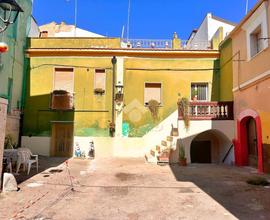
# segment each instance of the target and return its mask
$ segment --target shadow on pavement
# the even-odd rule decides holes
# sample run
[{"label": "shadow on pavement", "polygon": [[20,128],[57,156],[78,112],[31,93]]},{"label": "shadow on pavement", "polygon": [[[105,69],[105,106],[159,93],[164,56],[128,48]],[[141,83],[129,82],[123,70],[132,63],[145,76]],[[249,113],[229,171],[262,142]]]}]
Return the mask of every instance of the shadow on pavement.
[{"label": "shadow on pavement", "polygon": [[[68,160],[70,158],[55,157],[51,157],[39,156],[39,168],[38,173],[37,173],[35,164],[32,165],[31,170],[29,175],[27,175],[27,171],[23,171],[22,165],[19,173],[19,175],[15,175],[18,185],[19,184],[34,176],[39,173],[41,173],[50,168],[53,168],[58,166]],[[57,170],[56,168],[49,171],[52,173],[60,172],[63,170]]]},{"label": "shadow on pavement", "polygon": [[240,219],[257,219],[258,215],[263,219],[269,219],[270,213],[270,189],[262,186],[253,186],[246,183],[247,180],[253,176],[260,176],[263,174],[258,174],[246,168],[239,168],[230,166],[210,164],[191,164],[186,167],[181,167],[177,164],[172,164],[170,167],[177,181],[186,182],[190,182],[196,185],[237,218]]}]

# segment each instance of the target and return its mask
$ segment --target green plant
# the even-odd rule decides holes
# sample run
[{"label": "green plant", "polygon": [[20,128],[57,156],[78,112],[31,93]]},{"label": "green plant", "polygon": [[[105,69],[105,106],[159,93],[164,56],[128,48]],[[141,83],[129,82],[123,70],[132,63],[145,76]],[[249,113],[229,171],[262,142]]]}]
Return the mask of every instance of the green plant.
[{"label": "green plant", "polygon": [[95,88],[94,91],[95,94],[98,95],[103,95],[105,92],[105,90],[101,88]]},{"label": "green plant", "polygon": [[181,144],[180,143],[179,152],[179,160],[185,160],[186,159],[185,154],[185,149],[183,145]]},{"label": "green plant", "polygon": [[198,91],[196,89],[192,89],[192,94],[191,95],[192,97],[190,98],[194,99],[196,95],[197,97],[198,95]]},{"label": "green plant", "polygon": [[4,148],[7,149],[13,149],[16,145],[16,143],[13,139],[12,135],[8,134],[9,135],[6,135],[4,143]]},{"label": "green plant", "polygon": [[187,98],[183,97],[184,98],[180,98],[178,102],[179,110],[182,116],[184,122],[185,128],[187,131],[189,128],[190,123],[189,116],[189,100]]},{"label": "green plant", "polygon": [[158,120],[158,116],[159,108],[160,103],[158,101],[154,100],[150,100],[148,103],[148,107],[150,112],[151,112],[152,118],[153,116],[154,121]]}]

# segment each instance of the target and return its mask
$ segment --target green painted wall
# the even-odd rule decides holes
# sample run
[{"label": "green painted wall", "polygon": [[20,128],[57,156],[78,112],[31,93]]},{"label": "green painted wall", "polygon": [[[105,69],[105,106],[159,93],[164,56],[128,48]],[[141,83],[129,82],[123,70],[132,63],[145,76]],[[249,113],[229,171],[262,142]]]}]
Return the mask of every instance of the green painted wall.
[{"label": "green painted wall", "polygon": [[[30,71],[27,78],[27,88],[26,103],[24,123],[24,135],[30,135],[49,136],[51,129],[51,121],[74,121],[75,125],[75,136],[108,136],[108,121],[111,120],[112,86],[112,66],[110,58],[58,58],[42,57],[40,58],[31,58],[30,65]],[[50,99],[50,95],[53,90],[53,83],[54,67],[64,66],[74,67],[74,81],[75,111],[67,112],[55,112],[49,110]],[[95,69],[102,69],[100,68],[106,69],[106,90],[104,95],[94,95],[94,77]]]},{"label": "green painted wall", "polygon": [[[1,41],[7,43],[9,47],[9,51],[7,53],[1,54],[0,69],[0,96],[6,98],[7,98],[11,101],[9,109],[16,109],[21,107],[21,102],[22,90],[24,71],[24,58],[25,60],[24,52],[27,47],[27,36],[30,30],[31,19],[32,7],[32,0],[17,0],[18,4],[23,8],[24,12],[19,14],[18,18],[15,24],[9,26],[7,30],[0,34]],[[13,80],[10,96],[8,97],[9,94],[8,89],[9,85],[8,81]]]},{"label": "green painted wall", "polygon": [[220,101],[233,101],[233,94],[232,90],[233,88],[233,68],[232,64],[233,60],[232,49],[232,43],[231,39],[228,39],[220,45],[220,93]]}]

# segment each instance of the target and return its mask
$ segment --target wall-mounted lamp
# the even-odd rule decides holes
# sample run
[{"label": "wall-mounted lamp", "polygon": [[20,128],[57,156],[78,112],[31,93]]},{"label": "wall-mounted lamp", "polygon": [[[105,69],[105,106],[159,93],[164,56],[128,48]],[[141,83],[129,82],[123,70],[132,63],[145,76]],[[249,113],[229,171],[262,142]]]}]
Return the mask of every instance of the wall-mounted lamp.
[{"label": "wall-mounted lamp", "polygon": [[123,88],[124,86],[122,84],[118,83],[119,84],[115,85],[115,87],[117,91],[115,95],[115,101],[117,105],[121,105],[121,104],[123,101],[124,96],[123,92]]},{"label": "wall-mounted lamp", "polygon": [[23,12],[22,8],[21,8],[15,0],[0,0],[0,7],[2,10],[1,17],[0,15],[0,20],[4,25],[5,26],[0,26],[0,33],[5,31],[8,27],[10,24],[14,24],[15,23],[18,16],[20,12]]},{"label": "wall-mounted lamp", "polygon": [[116,90],[119,92],[123,93],[123,87],[124,87],[119,81],[117,85],[115,85]]}]

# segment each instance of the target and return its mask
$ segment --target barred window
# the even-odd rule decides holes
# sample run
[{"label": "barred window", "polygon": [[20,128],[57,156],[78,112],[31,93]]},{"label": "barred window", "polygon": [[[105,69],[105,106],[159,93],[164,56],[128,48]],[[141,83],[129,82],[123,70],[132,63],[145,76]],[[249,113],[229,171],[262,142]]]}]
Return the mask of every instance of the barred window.
[{"label": "barred window", "polygon": [[208,84],[206,83],[192,83],[191,86],[191,99],[194,99],[196,95],[197,100],[203,101],[207,101],[208,99]]}]

